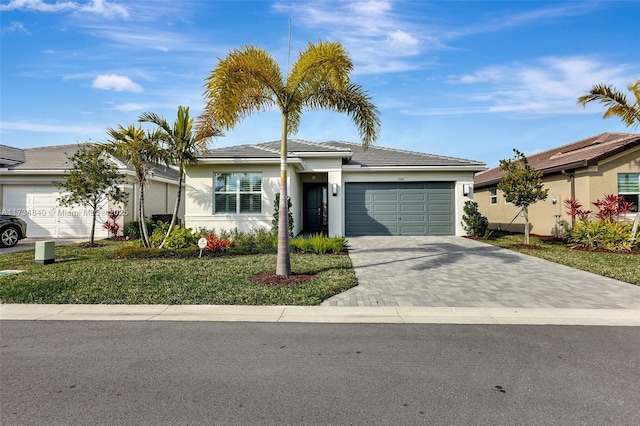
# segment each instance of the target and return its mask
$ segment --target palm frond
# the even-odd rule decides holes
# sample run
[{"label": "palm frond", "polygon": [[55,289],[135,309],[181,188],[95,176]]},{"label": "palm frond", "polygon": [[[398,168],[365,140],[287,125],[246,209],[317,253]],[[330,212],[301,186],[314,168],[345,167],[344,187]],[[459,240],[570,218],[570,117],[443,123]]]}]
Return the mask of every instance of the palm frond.
[{"label": "palm frond", "polygon": [[624,124],[628,127],[633,126],[637,127],[640,122],[640,80],[634,84],[629,86],[629,90],[633,93],[637,103],[633,104],[628,103],[625,94],[618,91],[610,85],[602,84],[598,84],[593,86],[589,93],[578,98],[578,103],[584,106],[589,102],[598,101],[608,107],[603,114],[603,118],[619,117]]}]

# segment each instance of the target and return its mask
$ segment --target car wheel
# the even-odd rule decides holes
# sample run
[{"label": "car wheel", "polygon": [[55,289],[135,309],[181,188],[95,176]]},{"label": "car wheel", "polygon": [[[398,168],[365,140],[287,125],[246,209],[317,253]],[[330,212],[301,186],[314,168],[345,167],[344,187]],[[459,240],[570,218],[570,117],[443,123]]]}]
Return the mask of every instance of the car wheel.
[{"label": "car wheel", "polygon": [[16,245],[19,239],[19,233],[16,228],[12,226],[8,226],[1,230],[0,235],[0,247],[12,247]]}]

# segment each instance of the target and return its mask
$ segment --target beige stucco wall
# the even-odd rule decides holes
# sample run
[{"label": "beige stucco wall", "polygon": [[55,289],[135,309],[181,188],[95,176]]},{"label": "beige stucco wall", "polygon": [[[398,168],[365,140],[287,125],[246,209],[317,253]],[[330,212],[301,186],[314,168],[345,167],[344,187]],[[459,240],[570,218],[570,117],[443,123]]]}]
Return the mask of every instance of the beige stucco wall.
[{"label": "beige stucco wall", "polygon": [[[596,207],[592,203],[608,194],[617,194],[617,173],[640,173],[640,146],[622,153],[604,160],[596,166],[587,167],[575,170],[575,198],[582,203],[584,209],[595,211]],[[567,214],[563,205],[563,201],[571,197],[571,186],[569,176],[558,173],[553,175],[543,177],[545,188],[549,189],[549,194],[547,199],[530,206],[529,213],[531,232],[538,235],[559,236],[571,225],[571,217]],[[498,190],[498,202],[494,205],[490,205],[490,190],[496,186],[489,188],[477,189],[474,198],[479,206],[479,211],[488,218],[491,229],[498,229],[520,232],[524,232],[524,218],[520,216],[516,218],[511,226],[507,227],[520,210],[505,201],[503,194]],[[556,215],[560,215],[559,221],[560,229],[556,230]],[[631,221],[634,215],[630,214],[622,219]]]}]

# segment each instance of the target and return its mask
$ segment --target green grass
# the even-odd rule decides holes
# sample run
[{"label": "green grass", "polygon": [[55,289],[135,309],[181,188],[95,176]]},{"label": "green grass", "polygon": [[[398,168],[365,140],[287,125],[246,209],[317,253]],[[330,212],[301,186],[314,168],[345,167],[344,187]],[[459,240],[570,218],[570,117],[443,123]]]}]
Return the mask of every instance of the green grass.
[{"label": "green grass", "polygon": [[102,246],[94,248],[82,248],[77,245],[56,247],[56,263],[49,265],[35,265],[33,251],[6,254],[0,257],[0,270],[11,269],[25,270],[19,274],[0,277],[0,302],[5,303],[100,304],[230,304],[253,305],[314,305],[357,284],[349,256],[336,255],[291,254],[292,270],[316,274],[317,278],[308,284],[287,286],[268,286],[252,283],[249,279],[255,274],[275,270],[276,261],[274,254],[216,257],[192,257],[153,259],[124,259],[116,260],[108,258],[124,243],[101,242]]},{"label": "green grass", "polygon": [[531,237],[531,248],[525,248],[518,246],[523,244],[525,237],[521,234],[506,234],[494,232],[489,240],[479,240],[490,244],[508,249],[593,273],[640,286],[640,255],[619,253],[585,251],[566,247],[563,242],[534,236]]}]

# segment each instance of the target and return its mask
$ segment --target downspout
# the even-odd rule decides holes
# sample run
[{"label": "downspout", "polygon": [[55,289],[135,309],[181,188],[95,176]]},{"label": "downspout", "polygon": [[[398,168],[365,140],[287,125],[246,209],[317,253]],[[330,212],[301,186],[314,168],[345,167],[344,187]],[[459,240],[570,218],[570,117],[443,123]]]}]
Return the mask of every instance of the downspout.
[{"label": "downspout", "polygon": [[[571,199],[575,201],[575,173],[574,175],[575,170],[568,171],[564,170],[560,172],[564,175],[568,176],[570,183],[570,189]],[[572,217],[572,228],[576,227],[575,226],[575,217],[576,216]]]}]

